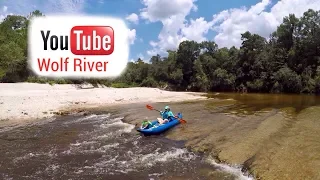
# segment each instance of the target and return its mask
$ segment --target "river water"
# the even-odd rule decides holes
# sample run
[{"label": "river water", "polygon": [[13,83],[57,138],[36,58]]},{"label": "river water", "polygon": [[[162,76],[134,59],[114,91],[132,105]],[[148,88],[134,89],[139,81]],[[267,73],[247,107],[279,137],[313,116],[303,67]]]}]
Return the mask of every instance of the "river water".
[{"label": "river water", "polygon": [[188,179],[247,180],[256,178],[267,179],[320,179],[320,120],[320,98],[316,96],[298,95],[247,94],[217,93],[209,95],[209,100],[178,103],[160,103],[151,105],[159,109],[169,104],[174,113],[182,112],[187,124],[181,124],[158,136],[144,137],[135,130],[135,124],[140,124],[143,119],[153,119],[159,116],[158,112],[146,109],[145,104],[133,104],[92,109],[86,112],[66,116],[49,118],[19,127],[3,127],[0,131],[0,179],[129,179]]},{"label": "river water", "polygon": [[0,148],[0,179],[103,179],[210,179],[250,179],[241,172],[240,168],[220,164],[216,164],[214,160],[200,154],[193,153],[185,148],[183,141],[175,141],[167,139],[164,135],[147,137],[142,136],[135,131],[134,126],[123,122],[123,117],[115,114],[107,113],[101,113],[97,114],[75,115],[70,116],[50,118],[37,123],[11,129],[2,129],[0,136],[1,147]]}]

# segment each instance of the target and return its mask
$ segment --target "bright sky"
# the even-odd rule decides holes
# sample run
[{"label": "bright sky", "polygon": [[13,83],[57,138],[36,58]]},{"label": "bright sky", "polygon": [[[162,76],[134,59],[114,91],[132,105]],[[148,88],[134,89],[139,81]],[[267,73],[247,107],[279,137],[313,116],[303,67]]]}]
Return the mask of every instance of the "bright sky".
[{"label": "bright sky", "polygon": [[248,31],[255,33],[267,38],[276,28],[282,21],[283,17],[291,13],[295,14],[299,17],[310,8],[316,10],[320,10],[320,0],[13,0],[0,0],[0,20],[10,13],[25,15],[37,9],[45,14],[60,13],[80,13],[94,15],[100,15],[115,16],[121,18],[126,21],[130,35],[131,44],[130,51],[130,59],[135,60],[139,57],[146,61],[154,54],[166,55],[166,50],[172,50],[176,49],[181,41],[186,39],[200,42],[206,40],[213,40],[221,47],[229,47],[234,46],[239,47],[241,44],[241,33]]}]

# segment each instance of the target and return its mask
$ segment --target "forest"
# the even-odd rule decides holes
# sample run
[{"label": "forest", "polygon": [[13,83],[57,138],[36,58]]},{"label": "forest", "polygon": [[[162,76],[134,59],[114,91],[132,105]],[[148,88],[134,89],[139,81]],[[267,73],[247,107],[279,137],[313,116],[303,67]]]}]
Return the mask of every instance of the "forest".
[{"label": "forest", "polygon": [[50,79],[35,76],[28,67],[27,60],[28,51],[27,46],[28,22],[35,16],[44,16],[38,9],[26,17],[17,15],[9,15],[0,23],[0,82],[4,83],[25,82],[31,82],[55,84],[88,82],[95,85],[100,84],[113,87],[131,87],[135,86],[152,87],[157,87],[169,90],[183,91],[222,92],[249,92],[272,93],[297,93],[320,94],[320,12],[309,9],[299,18],[292,14],[286,16],[276,30],[267,38],[248,32],[241,34],[242,45],[238,48],[234,47],[228,48],[219,47],[214,41],[205,41],[200,43],[193,41],[182,41],[176,50],[168,50],[168,57],[152,56],[150,60],[140,59],[134,62],[128,62],[127,67],[121,76],[115,79],[90,79],[84,80]]}]

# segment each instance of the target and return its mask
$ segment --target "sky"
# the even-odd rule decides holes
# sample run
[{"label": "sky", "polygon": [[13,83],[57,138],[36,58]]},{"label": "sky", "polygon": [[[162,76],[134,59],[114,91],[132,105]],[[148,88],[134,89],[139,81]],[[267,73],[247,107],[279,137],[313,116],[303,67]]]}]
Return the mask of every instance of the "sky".
[{"label": "sky", "polygon": [[39,10],[46,15],[58,13],[77,14],[82,14],[117,17],[123,19],[126,23],[129,31],[130,47],[130,61],[134,61],[140,58],[147,62],[154,55],[159,54],[163,56],[167,55],[167,50],[175,50],[183,40],[193,40],[199,42],[206,41],[215,41],[220,48],[223,47],[241,46],[241,34],[247,31],[258,34],[266,38],[273,32],[282,21],[284,17],[294,13],[299,18],[309,9],[320,10],[320,0],[13,0],[0,0],[0,21],[9,14],[13,14],[26,15],[35,10]]}]

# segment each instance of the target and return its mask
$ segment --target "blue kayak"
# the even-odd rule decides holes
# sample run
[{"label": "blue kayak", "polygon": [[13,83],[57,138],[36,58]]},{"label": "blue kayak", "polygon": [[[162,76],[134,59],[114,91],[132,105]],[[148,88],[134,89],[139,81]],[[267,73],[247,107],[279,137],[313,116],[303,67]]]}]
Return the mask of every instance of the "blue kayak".
[{"label": "blue kayak", "polygon": [[[180,123],[179,119],[172,117],[170,120],[170,121],[160,125],[159,124],[157,120],[152,121],[152,126],[151,124],[146,128],[144,129],[138,128],[137,131],[144,134],[145,135],[155,135],[160,134],[173,127]],[[182,114],[181,113],[177,113],[179,114],[177,115],[180,119],[182,118]]]}]

